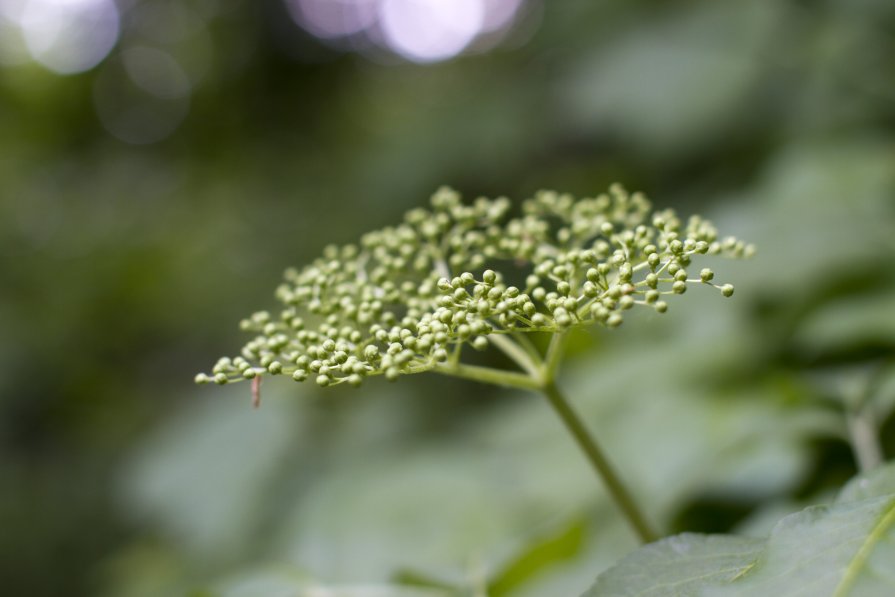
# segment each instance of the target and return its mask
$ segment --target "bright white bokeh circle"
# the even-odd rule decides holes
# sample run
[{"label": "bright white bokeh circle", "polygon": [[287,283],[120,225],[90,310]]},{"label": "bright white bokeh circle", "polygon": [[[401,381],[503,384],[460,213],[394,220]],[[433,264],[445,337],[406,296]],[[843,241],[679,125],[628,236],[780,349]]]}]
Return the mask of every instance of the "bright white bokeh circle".
[{"label": "bright white bokeh circle", "polygon": [[386,42],[391,50],[414,62],[433,62],[447,59],[458,54],[472,42],[481,31],[485,14],[481,0],[383,0],[380,5],[379,22]]},{"label": "bright white bokeh circle", "polygon": [[105,58],[116,44],[120,31],[120,18],[117,6],[113,0],[27,0],[22,10],[19,24],[28,51],[33,59],[50,70],[60,74],[73,74],[90,70]]}]

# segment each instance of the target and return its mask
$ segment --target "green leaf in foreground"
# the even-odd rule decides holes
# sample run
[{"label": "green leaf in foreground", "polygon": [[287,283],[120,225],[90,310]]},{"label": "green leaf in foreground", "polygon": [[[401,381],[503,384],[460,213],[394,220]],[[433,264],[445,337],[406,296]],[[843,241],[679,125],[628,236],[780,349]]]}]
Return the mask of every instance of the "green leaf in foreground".
[{"label": "green leaf in foreground", "polygon": [[833,505],[811,507],[782,519],[765,541],[732,536],[687,534],[668,538],[635,551],[598,578],[594,587],[583,597],[719,597],[769,595],[776,597],[804,596],[819,597],[888,597],[895,594],[895,463],[852,480]]},{"label": "green leaf in foreground", "polygon": [[282,566],[270,566],[239,574],[228,580],[222,582],[208,593],[202,592],[197,595],[213,597],[452,597],[453,593],[446,590],[398,585],[389,583],[337,585],[321,584],[308,578],[290,567]]}]

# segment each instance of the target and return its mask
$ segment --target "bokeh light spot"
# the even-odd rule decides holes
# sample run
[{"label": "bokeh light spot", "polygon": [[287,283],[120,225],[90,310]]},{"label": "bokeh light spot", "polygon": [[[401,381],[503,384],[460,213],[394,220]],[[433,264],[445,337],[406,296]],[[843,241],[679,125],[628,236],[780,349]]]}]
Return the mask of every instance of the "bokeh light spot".
[{"label": "bokeh light spot", "polygon": [[128,48],[121,53],[120,59],[112,60],[105,64],[94,81],[94,103],[99,120],[107,131],[117,138],[128,143],[140,145],[155,143],[168,137],[181,125],[189,110],[191,96],[189,79],[174,58],[161,50],[145,47]]},{"label": "bokeh light spot", "polygon": [[504,39],[506,33],[514,26],[526,0],[283,0],[296,25],[333,46],[381,56],[380,48],[414,62],[430,63],[449,59],[464,52],[479,51],[493,47]]},{"label": "bokeh light spot", "polygon": [[169,54],[153,48],[143,47],[133,47],[122,52],[122,59],[125,70],[134,84],[148,93],[162,99],[174,99],[184,97],[190,93],[190,83],[182,68]]},{"label": "bokeh light spot", "polygon": [[35,60],[47,68],[59,74],[73,74],[91,69],[104,59],[116,44],[120,32],[119,13],[114,0],[29,0],[23,10],[20,25],[28,51]]},{"label": "bokeh light spot", "polygon": [[482,32],[490,32],[502,30],[510,26],[521,8],[522,0],[484,0],[485,9],[482,27]]},{"label": "bokeh light spot", "polygon": [[287,6],[294,20],[300,25],[316,36],[324,39],[350,36],[362,32],[376,23],[377,11],[376,0],[288,0]]},{"label": "bokeh light spot", "polygon": [[443,60],[457,55],[476,38],[482,30],[484,19],[484,6],[480,0],[384,0],[380,5],[380,23],[389,48],[410,60],[417,62],[431,62]]},{"label": "bokeh light spot", "polygon": [[25,45],[19,24],[21,20],[21,14],[24,7],[25,0],[0,0],[0,65],[15,65],[24,63],[30,60],[30,56]]}]

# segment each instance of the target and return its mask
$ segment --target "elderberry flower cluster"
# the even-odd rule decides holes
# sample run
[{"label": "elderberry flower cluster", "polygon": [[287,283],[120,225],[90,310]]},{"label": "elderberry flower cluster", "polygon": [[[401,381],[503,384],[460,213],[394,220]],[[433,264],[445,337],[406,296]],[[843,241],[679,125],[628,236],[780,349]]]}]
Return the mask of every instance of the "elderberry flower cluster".
[{"label": "elderberry flower cluster", "polygon": [[628,310],[640,305],[664,314],[668,308],[666,296],[686,293],[689,284],[711,285],[729,298],[734,287],[714,284],[714,273],[705,267],[694,274],[693,261],[701,255],[748,256],[754,249],[731,237],[720,240],[713,225],[695,215],[684,223],[672,210],[654,211],[645,196],[614,185],[607,194],[577,200],[566,194],[544,191],[523,203],[522,216],[510,217],[510,200],[480,198],[468,206],[453,189],[441,188],[431,197],[431,208],[410,210],[401,224],[364,235],[358,244],[326,247],[322,256],[301,270],[289,269],[275,295],[284,306],[279,313],[260,311],[241,322],[241,329],[256,334],[237,357],[220,359],[209,374],[198,374],[197,383],[225,383],[265,375],[287,375],[300,382],[312,377],[321,386],[341,384],[360,385],[367,377],[381,375],[392,381],[401,375],[432,370],[449,371],[467,344],[481,351],[511,335],[533,332],[560,333],[574,326],[598,324],[612,328],[621,325]]}]

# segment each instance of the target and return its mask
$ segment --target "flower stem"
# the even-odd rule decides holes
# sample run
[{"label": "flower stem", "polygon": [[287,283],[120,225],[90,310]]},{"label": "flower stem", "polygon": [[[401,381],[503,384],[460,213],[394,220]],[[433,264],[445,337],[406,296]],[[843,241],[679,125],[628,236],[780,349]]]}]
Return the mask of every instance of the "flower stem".
[{"label": "flower stem", "polygon": [[432,371],[436,373],[462,378],[482,383],[506,387],[538,391],[541,387],[539,383],[528,375],[519,373],[499,370],[486,367],[462,364],[448,364],[437,365]]},{"label": "flower stem", "polygon": [[488,336],[489,340],[493,344],[516,363],[519,367],[525,371],[531,376],[537,376],[539,372],[539,362],[534,361],[530,353],[523,349],[521,345],[512,339],[497,333]]},{"label": "flower stem", "polygon": [[580,418],[552,380],[542,387],[543,393],[559,416],[605,484],[612,498],[643,542],[647,544],[660,538],[649,524],[640,509],[591,434],[587,430]]},{"label": "flower stem", "polygon": [[434,372],[489,384],[528,390],[543,394],[559,416],[607,488],[611,497],[643,542],[648,543],[656,540],[660,537],[650,526],[640,509],[601,449],[569,402],[565,398],[554,381],[566,335],[560,333],[553,336],[546,358],[538,367],[512,339],[495,336],[501,340],[496,345],[528,372],[526,374],[452,362],[441,364],[433,368]]},{"label": "flower stem", "polygon": [[868,472],[883,463],[882,451],[871,412],[866,407],[857,412],[847,413],[846,418],[849,435],[855,458],[861,472]]}]

